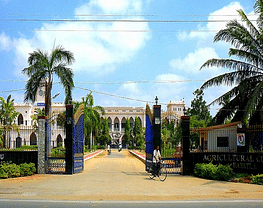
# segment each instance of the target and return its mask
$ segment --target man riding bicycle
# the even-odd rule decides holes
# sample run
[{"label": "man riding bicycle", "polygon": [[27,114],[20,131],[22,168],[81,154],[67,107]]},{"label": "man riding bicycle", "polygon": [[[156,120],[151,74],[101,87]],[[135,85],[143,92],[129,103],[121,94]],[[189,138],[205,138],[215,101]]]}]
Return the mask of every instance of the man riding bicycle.
[{"label": "man riding bicycle", "polygon": [[155,150],[153,152],[153,161],[154,171],[154,175],[155,177],[158,173],[160,168],[160,162],[162,158],[160,153],[159,146],[157,146]]}]

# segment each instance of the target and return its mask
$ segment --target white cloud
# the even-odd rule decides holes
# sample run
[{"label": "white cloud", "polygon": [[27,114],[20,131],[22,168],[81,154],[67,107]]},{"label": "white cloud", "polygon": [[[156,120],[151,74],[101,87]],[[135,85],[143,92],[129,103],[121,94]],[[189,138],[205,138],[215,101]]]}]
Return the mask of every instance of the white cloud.
[{"label": "white cloud", "polygon": [[12,44],[12,40],[7,36],[6,35],[3,31],[0,35],[0,49],[3,50],[7,51],[11,50],[13,45]]},{"label": "white cloud", "polygon": [[[73,52],[76,61],[72,67],[75,72],[78,71],[84,70],[89,74],[94,74],[98,71],[103,72],[98,74],[103,75],[113,72],[116,68],[116,65],[130,60],[138,51],[144,47],[146,43],[150,38],[150,34],[137,32],[126,32],[124,31],[137,30],[149,30],[148,23],[134,23],[112,22],[107,23],[103,22],[96,23],[92,22],[64,22],[55,24],[47,23],[42,25],[41,30],[49,30],[35,32],[33,38],[29,39],[25,38],[16,39],[15,41],[16,60],[17,69],[20,70],[27,65],[26,61],[29,53],[32,52],[38,48],[50,51],[52,48],[55,40],[56,45],[61,45],[65,47],[65,49]],[[90,2],[75,9],[75,15],[86,14],[97,14],[102,10],[104,15],[127,13],[132,14],[140,13],[142,9],[143,0],[116,0],[112,1],[104,0],[91,0]],[[77,19],[84,19],[87,17],[76,16]],[[112,16],[111,19],[120,18]],[[118,32],[108,32],[113,30]]]},{"label": "white cloud", "polygon": [[140,13],[142,10],[143,1],[141,0],[96,0],[92,0],[88,3],[84,4],[77,8],[75,10],[76,15],[90,14],[94,15],[99,14],[99,15],[103,14],[110,15],[114,15]]},{"label": "white cloud", "polygon": [[218,31],[225,28],[227,23],[231,18],[235,19],[240,20],[240,16],[234,16],[234,17],[231,15],[238,15],[237,10],[242,9],[243,11],[243,8],[239,2],[231,2],[230,4],[214,12],[210,13],[209,17],[208,18],[208,23],[204,26],[199,25],[197,29],[198,30],[204,30],[209,32],[201,32],[191,31],[190,33],[184,32],[179,33],[178,35],[178,39],[180,40],[184,40],[196,38],[200,39],[200,41],[207,41],[208,38],[212,39],[217,31]]},{"label": "white cloud", "polygon": [[[193,74],[191,73],[197,74],[202,72],[206,72],[207,74],[208,69],[204,68],[201,72],[199,69],[203,63],[205,63],[208,59],[215,58],[219,58],[219,57],[214,48],[200,48],[192,52],[191,52],[185,57],[184,58],[180,58],[172,59],[169,64],[175,72],[176,71],[180,70],[187,74]],[[218,71],[214,70],[208,70],[212,73],[218,73]]]}]

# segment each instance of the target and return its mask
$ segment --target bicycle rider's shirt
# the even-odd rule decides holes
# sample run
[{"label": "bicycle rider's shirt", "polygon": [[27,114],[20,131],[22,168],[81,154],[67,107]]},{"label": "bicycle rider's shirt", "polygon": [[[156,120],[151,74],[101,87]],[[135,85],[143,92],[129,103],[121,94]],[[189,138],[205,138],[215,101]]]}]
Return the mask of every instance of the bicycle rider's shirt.
[{"label": "bicycle rider's shirt", "polygon": [[[156,163],[160,161],[161,155],[159,150],[157,150],[155,149],[153,153],[153,163]],[[157,158],[155,159],[155,158]],[[157,160],[156,159],[157,159]]]}]

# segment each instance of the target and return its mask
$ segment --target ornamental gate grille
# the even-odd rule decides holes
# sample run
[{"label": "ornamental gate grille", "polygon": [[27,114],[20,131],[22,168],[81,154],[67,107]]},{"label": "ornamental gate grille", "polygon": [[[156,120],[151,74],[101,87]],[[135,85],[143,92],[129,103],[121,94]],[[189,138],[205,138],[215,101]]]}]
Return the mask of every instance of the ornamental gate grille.
[{"label": "ornamental gate grille", "polygon": [[54,117],[54,115],[49,118],[46,119],[46,156],[47,166],[46,173],[51,174],[64,174],[66,170],[66,163],[65,156],[63,157],[52,157],[51,150],[51,146],[52,138],[51,140],[52,134],[52,128],[54,128],[55,115]]},{"label": "ornamental gate grille", "polygon": [[84,107],[82,104],[78,109],[76,113],[75,112],[74,120],[73,137],[73,173],[78,173],[84,170],[84,127]]}]

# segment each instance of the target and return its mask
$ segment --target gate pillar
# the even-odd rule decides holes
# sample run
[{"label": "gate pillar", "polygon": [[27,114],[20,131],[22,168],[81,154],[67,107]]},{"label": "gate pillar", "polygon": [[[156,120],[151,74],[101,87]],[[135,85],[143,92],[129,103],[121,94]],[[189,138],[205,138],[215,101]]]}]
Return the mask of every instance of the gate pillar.
[{"label": "gate pillar", "polygon": [[66,174],[73,174],[73,130],[74,124],[73,111],[73,105],[66,105],[66,137],[65,141],[66,153],[65,157],[66,163]]},{"label": "gate pillar", "polygon": [[39,116],[38,119],[38,164],[37,173],[40,174],[44,174],[46,173],[46,169],[47,163],[45,155],[45,116]]},{"label": "gate pillar", "polygon": [[188,116],[182,116],[181,119],[182,137],[182,159],[183,163],[182,168],[182,174],[185,175],[189,175],[191,174],[190,157],[190,153],[189,149],[190,145],[190,117]]}]

